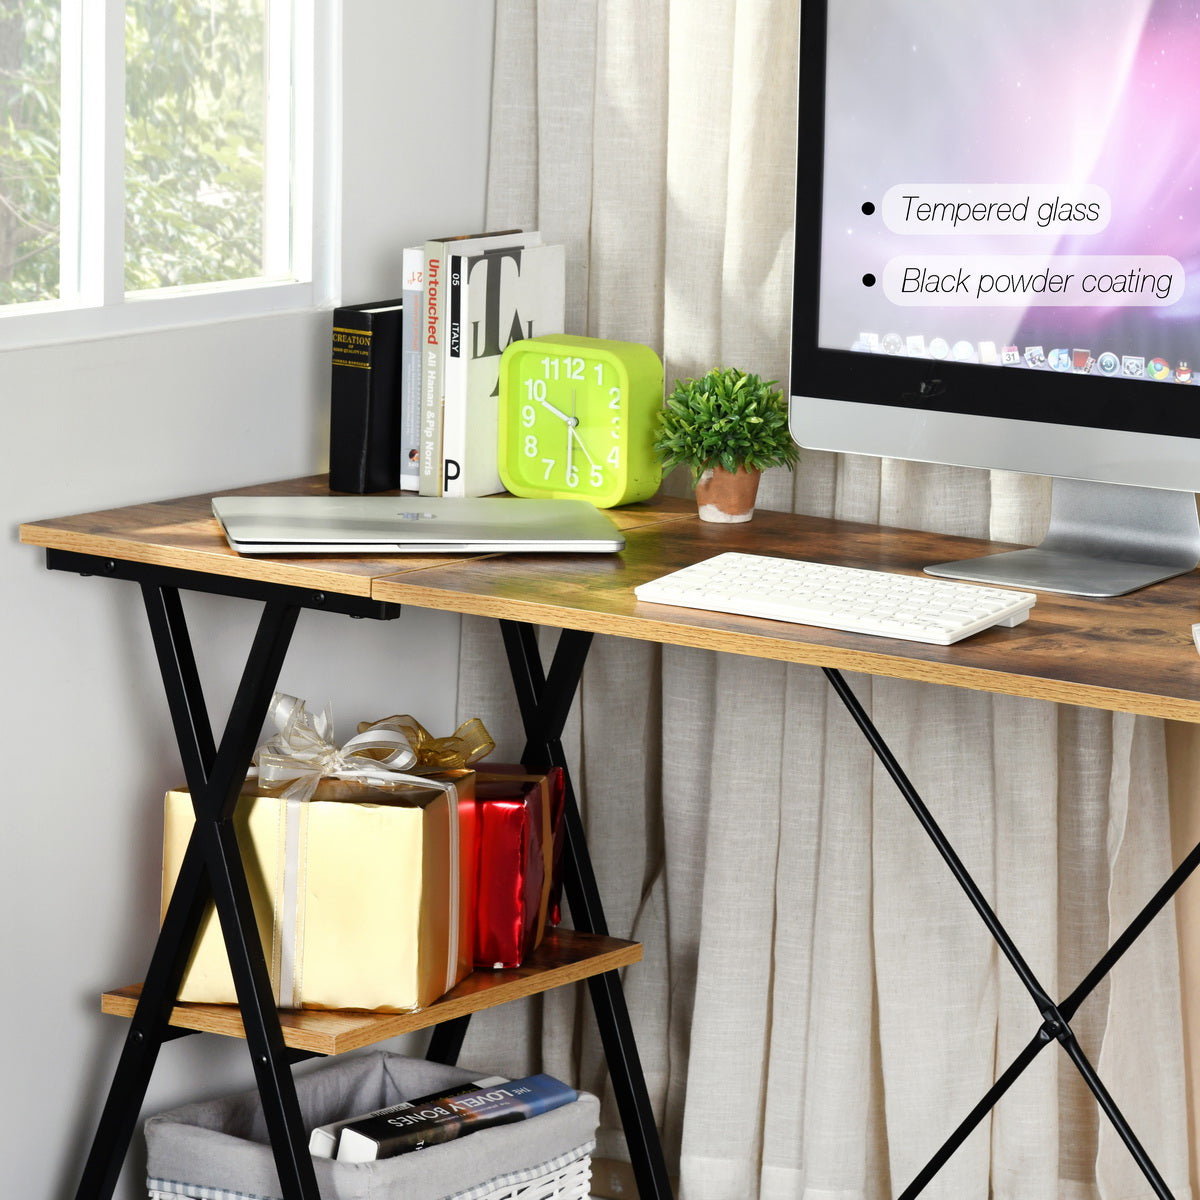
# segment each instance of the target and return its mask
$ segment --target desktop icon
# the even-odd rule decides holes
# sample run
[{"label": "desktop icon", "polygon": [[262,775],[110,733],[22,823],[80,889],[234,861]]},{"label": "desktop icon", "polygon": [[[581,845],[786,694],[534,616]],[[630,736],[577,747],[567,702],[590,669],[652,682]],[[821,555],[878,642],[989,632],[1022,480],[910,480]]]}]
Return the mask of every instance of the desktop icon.
[{"label": "desktop icon", "polygon": [[908,356],[915,357],[924,358],[928,356],[924,336],[921,334],[909,334],[906,340],[906,348]]},{"label": "desktop icon", "polygon": [[1053,371],[1066,372],[1073,370],[1073,360],[1071,352],[1065,348],[1054,348],[1048,353],[1047,360]]},{"label": "desktop icon", "polygon": [[888,332],[883,337],[880,344],[883,351],[888,354],[894,355],[900,353],[904,347],[904,341],[898,333],[892,332]]},{"label": "desktop icon", "polygon": [[930,356],[935,359],[946,359],[950,352],[950,348],[948,343],[944,338],[938,337],[934,337],[929,343],[928,347]]},{"label": "desktop icon", "polygon": [[1024,357],[1027,364],[1032,367],[1040,367],[1046,365],[1046,358],[1044,350],[1042,346],[1030,346],[1025,348]]},{"label": "desktop icon", "polygon": [[1101,374],[1108,376],[1115,375],[1120,367],[1120,361],[1117,355],[1112,352],[1102,352],[1096,360],[1096,364]]},{"label": "desktop icon", "polygon": [[975,346],[970,342],[966,340],[959,340],[954,345],[951,352],[953,360],[961,362],[979,362],[978,355]]},{"label": "desktop icon", "polygon": [[1146,369],[1147,376],[1152,379],[1161,381],[1170,378],[1172,374],[1172,370],[1166,360],[1160,357],[1152,358],[1147,364]]},{"label": "desktop icon", "polygon": [[1130,377],[1141,377],[1145,372],[1145,362],[1144,358],[1140,356],[1124,355],[1122,359],[1122,371],[1125,376]]},{"label": "desktop icon", "polygon": [[1190,383],[1192,380],[1192,371],[1189,365],[1186,361],[1181,361],[1175,369],[1175,378],[1177,382],[1184,383]]},{"label": "desktop icon", "polygon": [[1085,349],[1074,349],[1072,352],[1072,370],[1076,373],[1081,373],[1086,374],[1090,372],[1095,362],[1095,360],[1090,351]]},{"label": "desktop icon", "polygon": [[1020,365],[1022,360],[1020,352],[1017,346],[1013,345],[1009,345],[1004,347],[1001,353],[1001,361],[1003,365]]},{"label": "desktop icon", "polygon": [[984,364],[993,365],[997,364],[999,360],[996,344],[992,341],[980,341],[978,347],[979,361]]}]

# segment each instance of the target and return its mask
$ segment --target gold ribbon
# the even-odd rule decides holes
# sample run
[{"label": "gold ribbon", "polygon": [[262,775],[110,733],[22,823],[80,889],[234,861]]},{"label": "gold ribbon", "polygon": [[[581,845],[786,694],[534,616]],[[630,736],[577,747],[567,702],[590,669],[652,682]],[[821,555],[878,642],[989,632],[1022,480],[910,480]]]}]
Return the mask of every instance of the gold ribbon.
[{"label": "gold ribbon", "polygon": [[278,732],[256,750],[253,759],[260,783],[268,790],[283,786],[282,798],[304,802],[312,798],[320,779],[327,777],[349,779],[384,787],[400,782],[421,782],[407,773],[418,761],[415,749],[401,730],[384,722],[360,727],[360,732],[339,748],[333,740],[333,720],[328,706],[319,714],[309,713],[303,700],[278,692],[273,697],[269,715]]},{"label": "gold ribbon", "polygon": [[462,769],[491,753],[495,748],[494,742],[480,719],[473,718],[463,723],[449,736],[434,737],[414,718],[408,715],[394,715],[373,723],[361,722],[357,727],[360,736],[372,731],[394,731],[404,738],[416,754],[416,770],[443,770]]}]

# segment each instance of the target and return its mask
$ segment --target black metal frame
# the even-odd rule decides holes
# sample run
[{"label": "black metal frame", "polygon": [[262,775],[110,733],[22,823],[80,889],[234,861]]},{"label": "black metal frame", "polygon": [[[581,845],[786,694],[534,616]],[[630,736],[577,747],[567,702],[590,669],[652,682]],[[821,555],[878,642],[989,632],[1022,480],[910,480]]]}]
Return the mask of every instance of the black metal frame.
[{"label": "black metal frame", "polygon": [[[177,584],[141,580],[148,619],[196,819],[77,1192],[77,1200],[107,1200],[112,1195],[135,1128],[161,1044],[180,1035],[167,1024],[207,900],[213,899],[226,945],[247,1042],[285,1198],[320,1200],[290,1068],[299,1056],[285,1045],[231,818],[301,609],[295,597],[265,603],[220,744],[214,741]],[[66,562],[51,564],[61,569],[81,569]]]},{"label": "black metal frame", "polygon": [[[194,810],[195,823],[76,1194],[77,1200],[110,1200],[130,1145],[161,1045],[189,1033],[167,1024],[207,901],[214,900],[230,962],[247,1042],[285,1200],[321,1200],[290,1068],[311,1054],[286,1048],[231,820],[301,609],[311,608],[380,620],[399,616],[398,604],[62,551],[47,551],[48,568],[139,583]],[[589,979],[592,1001],[643,1200],[670,1200],[671,1192],[617,971]],[[189,590],[263,601],[263,610],[219,744],[214,738],[179,591]],[[541,671],[533,627],[505,625],[505,638],[528,740],[523,761],[566,766],[560,738],[582,671],[591,637],[564,632],[548,679]],[[564,886],[576,928],[603,934],[607,927],[568,773]],[[464,1017],[433,1027],[427,1057],[447,1064],[456,1061],[469,1020]]]},{"label": "black metal frame", "polygon": [[1172,1193],[1077,1041],[1069,1022],[1081,1005],[1200,864],[1200,844],[1195,847],[1111,945],[1088,974],[1064,1000],[1056,1004],[1036,978],[1007,931],[954,850],[840,671],[823,667],[824,674],[968,898],[1038,1008],[1043,1022],[1025,1047],[897,1199],[910,1200],[922,1191],[977,1125],[1047,1045],[1058,1040],[1160,1200],[1173,1200]]},{"label": "black metal frame", "polygon": [[[501,628],[527,740],[521,761],[563,767],[566,784],[564,819],[566,833],[563,882],[574,928],[604,935],[609,932],[562,744],[561,737],[579,683],[593,634],[569,629],[561,630],[548,675],[544,673],[534,626],[502,620]],[[611,971],[588,978],[590,995],[641,1200],[670,1200],[672,1192],[618,971]]]},{"label": "black metal frame", "polygon": [[[161,1045],[187,1033],[167,1024],[206,903],[215,902],[285,1200],[320,1200],[290,1067],[310,1055],[285,1047],[231,818],[302,607],[385,620],[399,616],[398,604],[49,549],[47,567],[139,583],[196,820],[76,1195],[77,1200],[110,1200],[129,1146]],[[1046,1045],[1060,1042],[1160,1200],[1174,1198],[1075,1038],[1069,1020],[1200,863],[1200,845],[1194,848],[1073,991],[1057,1005],[1043,988],[840,672],[824,667],[825,675],[1037,1006],[1043,1021],[1030,1041],[898,1198],[916,1197]],[[526,738],[522,762],[562,766],[566,780],[564,888],[575,928],[607,935],[606,920],[561,740],[591,644],[592,633],[562,629],[547,673],[543,667],[535,626],[501,620],[502,635]],[[672,1193],[618,971],[609,971],[587,981],[641,1200],[671,1200]],[[219,745],[213,736],[179,591],[190,590],[263,601],[263,609]],[[430,1060],[455,1063],[470,1019],[462,1017],[434,1027],[428,1049]]]}]

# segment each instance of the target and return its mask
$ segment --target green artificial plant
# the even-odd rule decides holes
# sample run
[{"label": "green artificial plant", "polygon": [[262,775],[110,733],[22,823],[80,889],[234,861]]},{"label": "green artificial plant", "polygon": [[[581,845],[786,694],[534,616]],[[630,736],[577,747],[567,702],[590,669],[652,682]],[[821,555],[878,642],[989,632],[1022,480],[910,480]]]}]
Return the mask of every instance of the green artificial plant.
[{"label": "green artificial plant", "polygon": [[694,484],[707,469],[719,465],[732,472],[780,466],[793,467],[799,454],[788,429],[787,405],[774,381],[764,382],[759,376],[733,368],[714,368],[699,379],[677,380],[673,391],[668,395],[660,419],[653,447],[665,470],[685,464],[690,468]]}]

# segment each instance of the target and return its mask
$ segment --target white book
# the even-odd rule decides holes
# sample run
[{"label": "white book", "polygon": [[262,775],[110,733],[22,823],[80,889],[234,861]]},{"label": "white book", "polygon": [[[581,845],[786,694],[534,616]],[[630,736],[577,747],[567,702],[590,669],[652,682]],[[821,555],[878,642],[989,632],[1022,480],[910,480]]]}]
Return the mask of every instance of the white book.
[{"label": "white book", "polygon": [[401,386],[400,436],[401,442],[400,467],[400,486],[402,490],[417,491],[419,483],[420,420],[422,369],[422,316],[424,253],[423,245],[404,248],[402,262],[403,323],[400,370]]},{"label": "white book", "polygon": [[444,375],[443,428],[444,493],[448,496],[484,496],[504,490],[498,472],[498,400],[500,355],[508,344],[525,338],[565,332],[565,248],[561,245],[526,246],[450,255],[447,353]]}]

